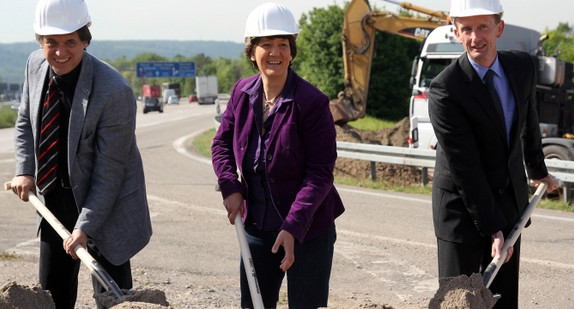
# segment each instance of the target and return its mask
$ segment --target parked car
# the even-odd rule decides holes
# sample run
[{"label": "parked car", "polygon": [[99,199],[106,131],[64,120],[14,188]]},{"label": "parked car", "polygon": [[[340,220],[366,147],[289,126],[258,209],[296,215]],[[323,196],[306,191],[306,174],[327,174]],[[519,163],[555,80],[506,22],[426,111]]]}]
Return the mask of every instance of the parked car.
[{"label": "parked car", "polygon": [[172,95],[168,97],[167,104],[179,104],[179,99],[177,95]]},{"label": "parked car", "polygon": [[198,101],[197,95],[195,94],[190,94],[188,100],[189,103],[196,102]]},{"label": "parked car", "polygon": [[216,113],[215,119],[218,125],[221,121],[221,117],[227,106],[227,104],[230,98],[230,94],[224,94],[220,93],[215,101],[215,105]]},{"label": "parked car", "polygon": [[161,113],[163,113],[163,102],[157,97],[143,97],[143,113],[145,114],[150,111],[157,111]]},{"label": "parked car", "polygon": [[19,110],[20,104],[20,102],[18,101],[13,102],[11,105],[11,109],[13,110],[17,110],[15,111]]}]

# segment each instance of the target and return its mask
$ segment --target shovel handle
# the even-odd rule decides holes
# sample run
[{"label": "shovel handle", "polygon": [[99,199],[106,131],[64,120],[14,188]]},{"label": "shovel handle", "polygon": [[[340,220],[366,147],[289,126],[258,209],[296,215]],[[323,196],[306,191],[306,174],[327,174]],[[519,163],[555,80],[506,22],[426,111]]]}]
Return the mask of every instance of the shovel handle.
[{"label": "shovel handle", "polygon": [[[124,296],[120,288],[107,272],[99,264],[82,245],[77,245],[74,250],[79,259],[87,266],[93,276],[105,287],[107,291],[112,291],[119,300]],[[71,236],[70,232],[63,225],[49,210],[32,191],[28,191],[28,198],[31,203],[40,214],[53,228],[63,240]],[[5,182],[4,186],[6,190],[11,190],[11,182]]]},{"label": "shovel handle", "polygon": [[246,233],[243,224],[240,213],[238,213],[234,219],[234,223],[236,230],[240,247],[241,254],[247,278],[251,297],[254,309],[264,309],[261,292],[258,284],[257,277],[252,257],[250,251],[246,236]]},{"label": "shovel handle", "polygon": [[501,252],[500,258],[494,258],[487,267],[483,274],[483,283],[486,288],[489,287],[501,266],[506,258],[509,247],[510,248],[514,245],[531,216],[532,213],[538,203],[546,190],[548,184],[541,182],[536,190],[524,212],[517,223],[515,225],[504,242]]}]

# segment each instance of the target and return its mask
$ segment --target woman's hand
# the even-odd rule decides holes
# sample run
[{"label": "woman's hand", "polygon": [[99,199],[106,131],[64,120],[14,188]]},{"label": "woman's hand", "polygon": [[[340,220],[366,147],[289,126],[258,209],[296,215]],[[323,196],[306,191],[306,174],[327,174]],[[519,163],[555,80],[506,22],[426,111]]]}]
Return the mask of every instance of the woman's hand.
[{"label": "woman's hand", "polygon": [[275,243],[272,248],[272,253],[277,253],[280,246],[283,246],[285,252],[285,256],[281,262],[280,267],[284,272],[288,270],[293,264],[295,259],[294,256],[294,238],[292,234],[284,230],[281,230],[278,235],[276,239]]},{"label": "woman's hand", "polygon": [[227,211],[228,217],[230,223],[233,224],[236,216],[239,212],[243,216],[243,206],[244,200],[242,194],[238,192],[235,192],[230,195],[224,199],[223,204]]}]

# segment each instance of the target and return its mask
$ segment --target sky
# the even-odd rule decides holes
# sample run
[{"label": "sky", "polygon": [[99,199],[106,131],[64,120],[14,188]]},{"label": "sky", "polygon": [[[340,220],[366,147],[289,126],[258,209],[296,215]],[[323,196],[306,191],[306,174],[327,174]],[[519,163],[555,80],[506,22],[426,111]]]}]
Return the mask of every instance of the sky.
[{"label": "sky", "polygon": [[[343,8],[344,0],[188,0],[86,0],[92,20],[91,32],[94,40],[206,40],[243,42],[243,36],[245,20],[249,12],[258,5],[270,1],[284,4],[293,12],[297,21],[303,13],[308,13],[315,8],[326,8],[332,4]],[[543,32],[547,29],[555,29],[559,22],[565,22],[574,27],[573,0],[500,0],[505,11],[504,18],[505,22]],[[29,42],[34,40],[33,23],[36,0],[2,0],[0,7],[0,43]],[[450,0],[408,0],[412,4],[434,10],[449,11]],[[370,7],[397,13],[399,6],[383,0],[370,0]]]}]

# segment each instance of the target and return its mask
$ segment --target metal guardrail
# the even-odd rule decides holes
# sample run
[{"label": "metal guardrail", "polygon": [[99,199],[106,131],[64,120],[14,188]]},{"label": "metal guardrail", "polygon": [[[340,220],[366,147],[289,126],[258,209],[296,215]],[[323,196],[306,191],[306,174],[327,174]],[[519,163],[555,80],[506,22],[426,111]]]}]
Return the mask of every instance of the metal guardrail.
[{"label": "metal guardrail", "polygon": [[[436,151],[428,149],[421,149],[358,143],[344,142],[337,141],[337,151],[339,157],[361,160],[370,161],[372,166],[371,174],[372,178],[376,178],[374,171],[374,162],[378,162],[394,164],[414,166],[423,168],[423,186],[429,182],[426,174],[428,168],[434,168]],[[550,173],[561,180],[563,189],[564,200],[569,203],[571,200],[571,187],[574,182],[574,161],[568,161],[552,159],[544,160]]]}]

